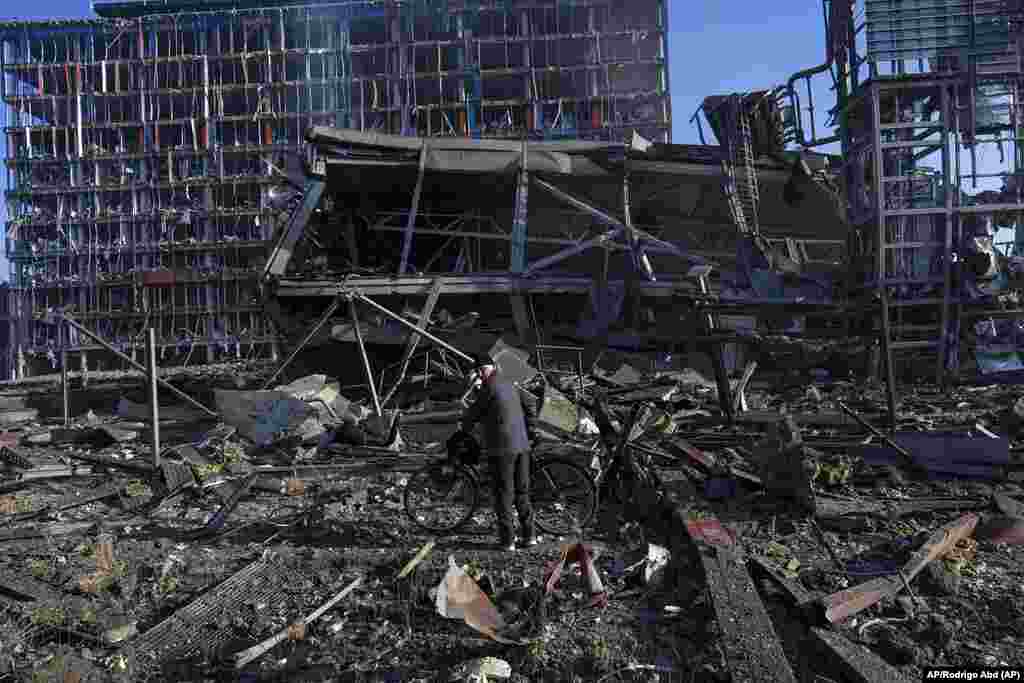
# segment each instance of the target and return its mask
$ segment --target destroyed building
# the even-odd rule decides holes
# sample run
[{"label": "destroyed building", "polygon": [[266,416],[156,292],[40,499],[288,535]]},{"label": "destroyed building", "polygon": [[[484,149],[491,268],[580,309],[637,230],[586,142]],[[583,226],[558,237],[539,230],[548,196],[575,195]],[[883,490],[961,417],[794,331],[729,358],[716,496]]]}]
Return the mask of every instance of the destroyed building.
[{"label": "destroyed building", "polygon": [[95,19],[0,24],[6,144],[7,253],[11,263],[10,342],[1,375],[15,379],[53,371],[64,349],[73,368],[113,366],[107,353],[72,330],[60,330],[32,319],[48,308],[66,308],[91,330],[133,356],[141,351],[146,327],[156,328],[162,364],[277,357],[278,334],[264,314],[256,279],[289,192],[278,187],[311,126],[334,126],[366,132],[459,138],[621,139],[635,131],[648,139],[668,143],[671,128],[667,62],[667,6],[663,0],[632,2],[322,2],[147,2],[132,0],[94,3]]},{"label": "destroyed building", "polygon": [[[1022,262],[995,252],[994,231],[1015,226],[1022,203],[1019,149],[1022,14],[1019,4],[990,0],[961,11],[936,1],[926,21],[909,9],[870,4],[858,31],[851,2],[826,2],[826,63],[798,72],[782,87],[706,98],[695,119],[707,123],[718,145],[670,145],[666,4],[601,2],[468,4],[352,2],[305,5],[226,2],[217,6],[137,2],[97,2],[98,19],[2,25],[8,189],[8,250],[12,263],[8,376],[19,378],[52,370],[66,349],[73,368],[104,360],[75,330],[34,320],[47,309],[62,308],[116,347],[137,355],[145,327],[156,328],[161,365],[278,357],[278,344],[303,331],[358,277],[359,289],[396,310],[431,309],[440,295],[453,314],[507,314],[525,344],[556,322],[574,338],[601,339],[616,329],[656,342],[710,296],[725,327],[861,339],[912,363],[895,372],[914,377],[926,357],[935,376],[1022,368],[1012,307]],[[811,81],[832,79],[837,106],[814,105]],[[836,142],[838,157],[814,152]]]},{"label": "destroyed building", "polygon": [[[1016,226],[1022,204],[1020,138],[1024,5],[1020,0],[868,0],[862,17],[851,0],[825,0],[826,60],[776,88],[706,97],[695,120],[719,145],[674,145],[644,125],[616,127],[603,139],[554,139],[553,129],[477,139],[468,108],[463,134],[370,126],[271,107],[227,121],[261,136],[264,123],[296,126],[284,147],[244,144],[232,152],[267,167],[258,180],[219,175],[197,189],[178,169],[180,156],[217,163],[233,154],[204,143],[226,124],[211,114],[191,139],[131,153],[148,175],[140,185],[100,183],[109,156],[42,162],[31,147],[10,168],[67,167],[82,196],[223,196],[224,188],[251,187],[262,232],[246,262],[254,318],[264,315],[288,356],[274,363],[220,365],[193,372],[194,340],[143,367],[122,355],[138,372],[95,377],[53,377],[0,386],[0,678],[77,681],[321,680],[340,681],[750,681],[866,683],[991,676],[1017,678],[1024,663],[1024,432],[1022,251],[999,252],[993,228]],[[481,359],[484,350],[530,405],[531,499],[539,537],[492,547],[483,445],[464,430]],[[193,299],[171,309],[178,291],[216,291],[226,278],[182,285],[181,244],[169,242],[165,267],[139,274],[140,322],[152,346],[155,328],[214,316]],[[221,12],[126,18],[103,50],[156,27],[155,47],[126,79],[189,61],[160,51],[171,25],[194,21],[251,35],[225,2]],[[18,303],[61,304],[16,283],[0,310],[33,331],[73,329],[104,345],[113,334],[95,322],[119,313],[76,307],[32,321]],[[243,81],[252,59],[274,65],[331,53],[286,42],[281,50],[241,51]],[[825,122],[810,96],[814,78],[833,86],[837,101]],[[86,225],[152,227],[151,222],[91,214]],[[83,141],[84,113],[72,129],[42,129],[55,140]],[[161,116],[141,123],[138,135],[167,134]],[[259,10],[274,16],[323,10],[317,5]],[[66,347],[54,344],[32,361],[38,370]],[[850,369],[856,363],[887,381],[862,381]],[[317,335],[335,341],[299,359]],[[77,254],[94,274],[103,253]],[[980,371],[981,387],[948,382]],[[167,0],[145,0],[120,7],[162,8]],[[714,380],[691,360],[710,357]],[[40,130],[7,132],[32,144]],[[156,93],[156,101],[179,102],[176,91]],[[72,62],[47,72],[78,74]],[[832,143],[843,156],[814,153]],[[537,6],[507,2],[512,14]]]}]

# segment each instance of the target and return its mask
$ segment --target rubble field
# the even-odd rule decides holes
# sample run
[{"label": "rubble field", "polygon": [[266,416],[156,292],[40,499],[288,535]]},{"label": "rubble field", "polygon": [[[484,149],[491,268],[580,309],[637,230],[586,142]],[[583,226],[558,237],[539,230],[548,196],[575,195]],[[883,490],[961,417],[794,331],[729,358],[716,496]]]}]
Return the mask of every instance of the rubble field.
[{"label": "rubble field", "polygon": [[[597,474],[607,466],[616,438],[659,477],[633,483],[623,503],[603,486],[597,513],[576,537],[542,536],[539,545],[510,554],[496,549],[493,514],[485,503],[459,533],[436,537],[414,525],[402,505],[409,474],[445,456],[443,442],[454,429],[452,405],[407,406],[397,426],[371,413],[367,401],[345,399],[327,377],[313,376],[261,393],[258,380],[238,374],[211,390],[222,420],[202,420],[182,404],[161,406],[162,459],[154,468],[145,407],[126,393],[113,410],[83,410],[67,425],[5,397],[0,415],[0,681],[268,680],[309,681],[728,681],[732,680],[891,681],[920,679],[925,666],[1024,666],[1024,489],[1018,438],[1024,419],[1024,393],[1016,387],[906,388],[894,432],[872,433],[861,421],[883,431],[885,396],[879,385],[824,381],[780,390],[757,382],[735,387],[745,406],[731,427],[721,419],[713,384],[692,371],[647,373],[625,369],[616,377],[551,379],[541,416],[544,451],[574,458]],[[612,432],[601,432],[589,400],[578,401],[574,383],[603,391]],[[651,405],[642,423],[626,431],[632,408],[642,401]]]}]

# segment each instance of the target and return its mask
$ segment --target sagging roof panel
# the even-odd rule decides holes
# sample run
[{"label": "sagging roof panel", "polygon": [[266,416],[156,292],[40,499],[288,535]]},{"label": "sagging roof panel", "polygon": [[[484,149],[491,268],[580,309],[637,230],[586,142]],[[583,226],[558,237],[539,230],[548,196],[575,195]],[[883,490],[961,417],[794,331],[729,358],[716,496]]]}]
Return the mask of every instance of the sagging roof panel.
[{"label": "sagging roof panel", "polygon": [[[308,141],[331,152],[332,163],[360,165],[388,164],[417,165],[420,151],[426,146],[427,156],[425,162],[427,170],[456,173],[510,173],[519,169],[522,153],[522,142],[513,140],[410,137],[327,127],[312,127],[307,134]],[[628,152],[637,170],[644,168],[650,172],[680,175],[718,175],[722,154],[720,147],[652,143],[635,136],[632,144],[577,141],[531,141],[527,143],[527,166],[532,171],[563,175],[602,176],[620,170]],[[757,166],[766,170],[774,169],[786,174],[782,179],[788,178],[789,169],[773,159],[760,158]]]}]

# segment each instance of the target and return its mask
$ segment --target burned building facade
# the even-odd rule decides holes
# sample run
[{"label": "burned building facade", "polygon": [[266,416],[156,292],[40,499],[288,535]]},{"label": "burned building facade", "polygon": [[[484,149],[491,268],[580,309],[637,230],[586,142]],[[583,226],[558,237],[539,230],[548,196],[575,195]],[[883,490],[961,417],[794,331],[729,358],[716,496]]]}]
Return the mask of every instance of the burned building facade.
[{"label": "burned building facade", "polygon": [[38,320],[46,309],[62,309],[126,354],[140,355],[147,327],[156,328],[162,364],[277,357],[279,333],[264,314],[258,279],[270,241],[290,208],[282,180],[302,152],[307,129],[318,126],[422,137],[620,140],[635,132],[652,141],[669,142],[671,122],[667,63],[667,3],[663,1],[485,2],[207,2],[130,0],[94,3],[97,19],[0,23],[3,117],[6,146],[7,255],[10,261],[9,344],[0,375],[17,379],[52,371],[66,349],[71,367],[102,368],[111,356],[74,331]]}]

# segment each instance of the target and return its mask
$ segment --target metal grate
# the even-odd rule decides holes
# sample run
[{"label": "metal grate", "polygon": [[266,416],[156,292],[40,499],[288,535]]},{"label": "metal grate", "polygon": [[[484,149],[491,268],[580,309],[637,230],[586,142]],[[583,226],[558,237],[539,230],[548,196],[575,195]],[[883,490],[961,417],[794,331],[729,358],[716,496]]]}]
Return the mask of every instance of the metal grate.
[{"label": "metal grate", "polygon": [[184,486],[190,486],[196,484],[194,473],[191,466],[187,463],[165,462],[161,462],[161,468],[164,479],[164,484],[168,491],[174,491]]},{"label": "metal grate", "polygon": [[214,652],[230,640],[234,634],[234,618],[243,612],[246,605],[265,605],[272,610],[270,603],[283,597],[284,587],[300,588],[306,581],[271,555],[265,556],[241,570],[129,643],[141,668],[153,667],[165,662],[207,655]]}]

